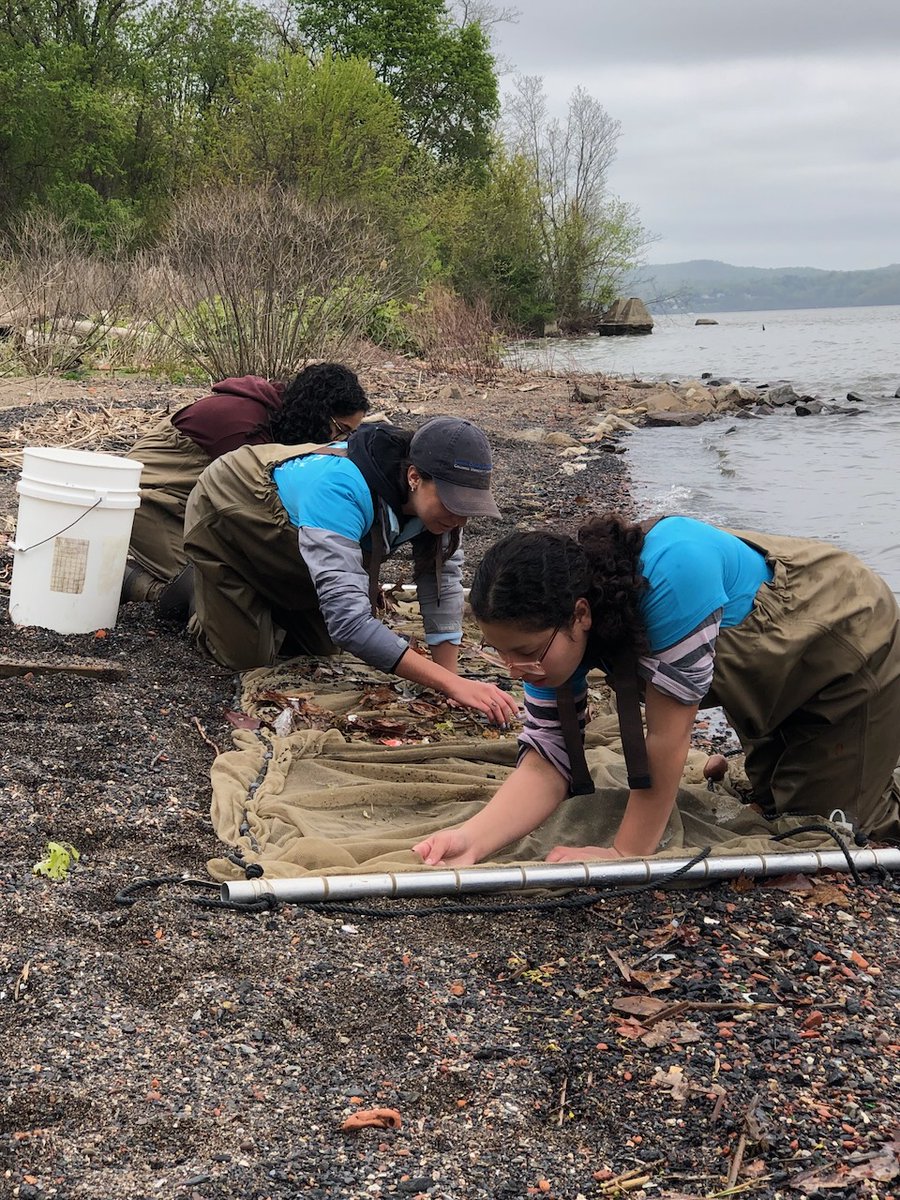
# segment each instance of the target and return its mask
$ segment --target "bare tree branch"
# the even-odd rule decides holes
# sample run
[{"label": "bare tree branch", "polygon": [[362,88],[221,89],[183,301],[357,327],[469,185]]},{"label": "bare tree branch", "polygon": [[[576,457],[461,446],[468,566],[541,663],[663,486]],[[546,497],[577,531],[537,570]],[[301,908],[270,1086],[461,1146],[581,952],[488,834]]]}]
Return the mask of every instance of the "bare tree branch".
[{"label": "bare tree branch", "polygon": [[343,347],[359,339],[375,309],[397,291],[387,242],[367,218],[335,205],[310,206],[285,187],[236,187],[191,193],[176,204],[165,238],[153,258],[152,272],[157,282],[154,319],[182,353],[216,378],[258,373],[274,378],[291,376],[312,357],[337,357]]}]

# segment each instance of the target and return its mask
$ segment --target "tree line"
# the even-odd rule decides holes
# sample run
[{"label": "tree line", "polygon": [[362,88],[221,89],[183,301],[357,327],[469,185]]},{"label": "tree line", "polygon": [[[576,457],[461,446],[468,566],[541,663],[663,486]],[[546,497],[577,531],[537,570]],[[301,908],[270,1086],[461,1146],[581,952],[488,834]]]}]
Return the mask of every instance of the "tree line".
[{"label": "tree line", "polygon": [[[651,307],[671,311],[702,312],[772,310],[799,308],[900,305],[900,265],[865,270],[839,271],[811,268],[760,268],[740,267],[716,261],[696,260],[691,262],[653,265],[633,276],[633,285],[650,298]],[[653,303],[653,297],[667,297]]]},{"label": "tree line", "polygon": [[[489,10],[453,9],[440,0],[272,0],[268,7],[236,0],[13,0],[0,11],[0,233],[6,236],[5,260],[21,255],[23,222],[39,213],[62,220],[95,250],[138,253],[173,239],[184,249],[183,213],[198,213],[188,198],[205,195],[207,220],[216,222],[215,195],[233,196],[236,188],[316,211],[342,212],[353,228],[375,229],[391,281],[371,310],[376,330],[389,342],[401,307],[433,284],[487,311],[492,321],[514,330],[539,329],[546,318],[579,329],[607,305],[647,239],[634,210],[608,194],[606,177],[620,131],[596,99],[577,88],[564,120],[551,118],[539,79],[517,79],[502,113]],[[197,245],[216,235],[193,225]]]}]

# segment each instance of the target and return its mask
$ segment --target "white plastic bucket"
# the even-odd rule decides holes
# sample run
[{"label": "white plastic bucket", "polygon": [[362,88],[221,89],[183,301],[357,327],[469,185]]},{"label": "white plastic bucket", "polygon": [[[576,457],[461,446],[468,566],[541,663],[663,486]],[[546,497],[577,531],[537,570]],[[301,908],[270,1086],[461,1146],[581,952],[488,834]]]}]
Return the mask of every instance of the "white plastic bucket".
[{"label": "white plastic bucket", "polygon": [[33,447],[24,449],[22,471],[17,490],[20,495],[9,605],[10,618],[15,625],[44,627],[64,634],[89,632],[115,625],[135,509],[140,505],[139,485],[143,463],[109,454],[50,447]]}]

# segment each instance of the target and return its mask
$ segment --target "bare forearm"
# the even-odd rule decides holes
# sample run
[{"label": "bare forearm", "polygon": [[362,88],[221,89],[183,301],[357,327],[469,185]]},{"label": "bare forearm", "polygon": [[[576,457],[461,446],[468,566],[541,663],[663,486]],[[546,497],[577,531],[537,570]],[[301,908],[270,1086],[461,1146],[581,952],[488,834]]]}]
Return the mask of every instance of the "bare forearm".
[{"label": "bare forearm", "polygon": [[647,739],[648,758],[653,787],[645,790],[634,790],[630,792],[624,815],[613,843],[617,851],[624,856],[643,856],[656,852],[674,806],[689,744],[686,737],[648,734]]},{"label": "bare forearm", "polygon": [[512,775],[503,783],[489,803],[462,827],[470,839],[476,861],[487,858],[495,851],[515,841],[536,829],[556,810],[567,794],[567,784],[561,775],[534,751],[529,751]]},{"label": "bare forearm", "polygon": [[451,641],[444,641],[430,647],[432,661],[444,669],[454,674],[458,674],[458,659],[459,647]]},{"label": "bare forearm", "polygon": [[[434,652],[430,658],[410,648],[401,658],[394,668],[394,673],[400,677],[441,692],[447,693],[458,677],[455,670],[446,666]],[[436,646],[433,650],[440,650]]]}]

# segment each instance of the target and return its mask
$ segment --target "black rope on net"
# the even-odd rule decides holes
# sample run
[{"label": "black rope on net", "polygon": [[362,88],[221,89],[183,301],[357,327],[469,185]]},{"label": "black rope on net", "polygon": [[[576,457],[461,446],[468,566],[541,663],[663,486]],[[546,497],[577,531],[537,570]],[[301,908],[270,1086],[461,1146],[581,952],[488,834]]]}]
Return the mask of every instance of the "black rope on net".
[{"label": "black rope on net", "polygon": [[438,915],[468,915],[481,913],[490,914],[510,912],[540,912],[588,908],[606,899],[653,890],[663,890],[695,865],[709,856],[712,847],[707,846],[698,852],[695,856],[664,878],[648,880],[638,884],[613,888],[591,888],[576,894],[542,900],[497,902],[484,901],[478,902],[462,901],[450,896],[452,902],[424,908],[376,909],[353,903],[343,904],[330,901],[284,901],[294,906],[325,914],[332,913],[370,917],[377,920],[384,920],[427,917]]},{"label": "black rope on net", "polygon": [[856,886],[865,886],[865,882],[850,853],[849,847],[843,838],[833,826],[819,822],[801,826],[779,834],[771,836],[773,841],[783,841],[789,838],[808,832],[825,833],[833,839],[843,854],[847,864],[848,870]]},{"label": "black rope on net", "polygon": [[[664,878],[617,888],[592,888],[586,893],[542,900],[499,902],[481,902],[459,901],[451,897],[451,902],[431,907],[385,909],[376,909],[353,903],[344,904],[328,901],[284,901],[270,894],[263,894],[247,903],[200,896],[185,897],[186,902],[205,909],[235,911],[250,914],[277,911],[284,903],[324,914],[332,913],[386,920],[449,915],[491,914],[509,912],[536,912],[588,908],[604,899],[643,892],[652,889],[663,889],[709,855],[712,847],[705,847],[687,862]],[[135,881],[119,891],[114,899],[117,904],[130,907],[144,897],[137,893],[169,886],[185,886],[220,891],[219,883],[177,874],[145,878]],[[244,864],[248,878],[259,877],[262,873],[259,864]]]},{"label": "black rope on net", "polygon": [[[182,886],[219,892],[221,886],[214,881],[176,874],[144,878],[137,880],[121,889],[115,896],[115,904],[130,907],[145,897],[137,893],[172,886]],[[253,913],[272,912],[280,906],[276,896],[264,895],[246,903],[240,903],[200,895],[183,897],[186,902],[205,909],[235,911],[245,913]]]}]

